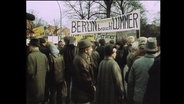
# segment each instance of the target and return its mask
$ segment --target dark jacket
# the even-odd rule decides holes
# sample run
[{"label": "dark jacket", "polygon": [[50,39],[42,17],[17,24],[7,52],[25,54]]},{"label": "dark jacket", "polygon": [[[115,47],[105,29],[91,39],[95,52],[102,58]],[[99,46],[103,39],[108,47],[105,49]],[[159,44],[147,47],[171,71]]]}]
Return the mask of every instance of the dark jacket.
[{"label": "dark jacket", "polygon": [[149,78],[147,86],[147,89],[144,96],[144,100],[143,104],[160,104],[160,55],[156,57],[153,65],[149,71]]},{"label": "dark jacket", "polygon": [[65,65],[65,73],[66,77],[65,75],[66,78],[65,79],[67,80],[71,78],[71,76],[73,68],[72,61],[73,63],[74,56],[76,56],[78,50],[76,49],[78,48],[73,45],[65,45],[63,49],[63,54]]},{"label": "dark jacket", "polygon": [[[124,68],[124,67],[127,63],[128,49],[127,47],[122,47],[122,48],[117,50],[117,52],[116,59],[115,59],[119,66],[120,66],[121,70],[125,69]],[[122,72],[123,72],[124,71],[122,71]]]},{"label": "dark jacket", "polygon": [[100,57],[97,51],[94,50],[92,53],[91,58],[92,66],[94,73],[95,84],[97,81],[97,79],[98,69]]},{"label": "dark jacket", "polygon": [[94,94],[93,88],[94,82],[93,71],[91,65],[90,58],[87,54],[83,53],[84,54],[80,54],[76,56],[75,57],[73,61],[74,67],[72,81],[72,85],[71,98],[73,102],[78,103],[82,103],[89,102],[93,100]]},{"label": "dark jacket", "polygon": [[100,46],[98,47],[97,47],[96,51],[99,53],[100,57],[99,64],[104,58],[104,50],[105,46]]}]

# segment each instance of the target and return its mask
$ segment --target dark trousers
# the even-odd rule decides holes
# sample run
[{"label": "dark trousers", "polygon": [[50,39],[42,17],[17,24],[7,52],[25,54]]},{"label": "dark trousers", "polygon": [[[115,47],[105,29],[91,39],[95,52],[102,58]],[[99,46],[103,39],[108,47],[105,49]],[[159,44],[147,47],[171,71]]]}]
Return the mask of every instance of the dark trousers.
[{"label": "dark trousers", "polygon": [[51,82],[50,81],[50,77],[51,73],[49,72],[47,72],[46,75],[45,85],[45,89],[44,102],[48,102],[49,101],[50,93],[50,86]]},{"label": "dark trousers", "polygon": [[65,74],[66,76],[65,77],[67,85],[67,91],[66,104],[70,104],[71,100],[71,85],[72,81],[71,72],[70,73],[69,69],[67,69],[68,71],[67,70]]},{"label": "dark trousers", "polygon": [[52,86],[50,92],[51,92],[50,97],[50,103],[48,104],[66,104],[66,97],[63,97],[62,92],[62,83],[60,83],[58,84],[54,85],[56,86]]}]

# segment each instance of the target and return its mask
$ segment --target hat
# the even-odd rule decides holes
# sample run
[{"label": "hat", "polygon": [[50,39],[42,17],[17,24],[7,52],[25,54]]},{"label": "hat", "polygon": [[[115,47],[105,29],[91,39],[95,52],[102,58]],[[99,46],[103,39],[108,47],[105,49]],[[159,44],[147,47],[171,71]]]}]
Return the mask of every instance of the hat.
[{"label": "hat", "polygon": [[55,46],[57,45],[52,44],[49,46],[50,52],[54,55],[60,54],[59,53],[59,51],[57,47]]},{"label": "hat", "polygon": [[35,16],[33,14],[27,13],[26,18],[27,19],[31,21],[35,20]]},{"label": "hat", "polygon": [[119,40],[115,43],[118,45],[123,46],[124,45],[123,41]]},{"label": "hat", "polygon": [[100,39],[99,42],[101,45],[105,45],[106,42],[105,39]]},{"label": "hat", "polygon": [[69,44],[69,40],[70,40],[69,36],[66,36],[62,39],[64,39],[65,44]]},{"label": "hat", "polygon": [[135,41],[135,37],[133,36],[128,36],[127,39],[128,44],[129,43],[133,43]]},{"label": "hat", "polygon": [[32,29],[27,28],[27,32],[32,33],[34,33],[34,31],[30,30]]},{"label": "hat", "polygon": [[147,39],[147,45],[146,43],[145,51],[150,52],[157,52],[158,51],[157,42],[156,38],[150,37]]},{"label": "hat", "polygon": [[40,43],[45,43],[47,41],[43,38],[39,38]]},{"label": "hat", "polygon": [[79,40],[78,47],[80,49],[89,47],[93,45],[90,41],[91,40],[86,39],[84,39],[80,41]]},{"label": "hat", "polygon": [[145,37],[139,37],[138,41],[139,45],[145,45],[147,42],[147,38]]},{"label": "hat", "polygon": [[29,45],[33,46],[37,46],[38,48],[39,44],[39,40],[37,39],[31,39],[29,43]]},{"label": "hat", "polygon": [[75,44],[76,40],[76,38],[74,37],[69,37],[69,44]]},{"label": "hat", "polygon": [[138,42],[138,44],[139,48],[143,48],[144,49],[147,42],[147,38],[145,37],[139,37]]},{"label": "hat", "polygon": [[110,40],[109,43],[114,44],[116,42],[114,40]]},{"label": "hat", "polygon": [[113,53],[113,49],[117,47],[113,46],[115,45],[109,44],[105,46],[104,51],[105,56],[109,56]]},{"label": "hat", "polygon": [[132,44],[132,46],[130,47],[132,51],[137,51],[138,49],[138,43],[139,45],[138,41],[134,41]]}]

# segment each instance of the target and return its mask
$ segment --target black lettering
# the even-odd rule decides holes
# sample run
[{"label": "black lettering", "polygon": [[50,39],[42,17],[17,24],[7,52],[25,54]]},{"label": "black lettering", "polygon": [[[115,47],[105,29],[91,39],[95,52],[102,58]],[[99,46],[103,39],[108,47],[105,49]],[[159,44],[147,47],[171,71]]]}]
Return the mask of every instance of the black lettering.
[{"label": "black lettering", "polygon": [[122,29],[121,21],[121,17],[118,17],[118,25],[119,29]]},{"label": "black lettering", "polygon": [[115,27],[116,25],[115,29],[117,29],[117,18],[115,18],[116,22],[115,23]]},{"label": "black lettering", "polygon": [[86,21],[87,25],[87,32],[89,32],[89,23],[87,22]]},{"label": "black lettering", "polygon": [[76,22],[74,21],[72,21],[72,33],[76,32]]},{"label": "black lettering", "polygon": [[127,28],[131,27],[130,26],[129,15],[131,14],[128,14],[127,17]]},{"label": "black lettering", "polygon": [[136,14],[135,12],[133,15],[133,26],[134,28],[136,23],[136,28],[138,28],[138,22],[137,24],[138,20],[137,22],[138,16],[137,12]]},{"label": "black lettering", "polygon": [[112,30],[112,22],[109,22],[109,29]]},{"label": "black lettering", "polygon": [[92,24],[93,25],[91,21],[89,22],[90,24],[89,32],[93,31],[92,30],[92,26],[93,28]]},{"label": "black lettering", "polygon": [[78,33],[82,31],[79,30],[80,25],[80,23],[79,25],[80,21],[77,21],[77,31]]},{"label": "black lettering", "polygon": [[119,22],[118,24],[119,20],[117,16],[116,21],[116,28],[118,31],[119,27]]},{"label": "black lettering", "polygon": [[82,32],[84,32],[84,28],[86,33],[86,22],[84,21],[82,21]]},{"label": "black lettering", "polygon": [[115,29],[114,25],[115,23],[115,21],[113,17],[112,19],[113,29]]},{"label": "black lettering", "polygon": [[116,29],[116,25],[117,21],[115,17],[114,20],[113,29]]},{"label": "black lettering", "polygon": [[124,14],[124,16],[122,16],[121,23],[123,23],[123,29],[126,29],[127,24],[126,26],[127,22],[127,18]]},{"label": "black lettering", "polygon": [[117,24],[118,26],[117,22],[118,22],[116,17],[115,19],[114,17],[113,22],[113,29],[118,29]]},{"label": "black lettering", "polygon": [[93,31],[97,31],[97,25],[96,21],[92,21],[93,27]]},{"label": "black lettering", "polygon": [[99,23],[98,25],[98,31],[100,31],[101,30],[99,26]]},{"label": "black lettering", "polygon": [[127,28],[134,28],[132,27],[131,27],[132,15],[132,13],[128,15],[128,21],[129,27]]}]

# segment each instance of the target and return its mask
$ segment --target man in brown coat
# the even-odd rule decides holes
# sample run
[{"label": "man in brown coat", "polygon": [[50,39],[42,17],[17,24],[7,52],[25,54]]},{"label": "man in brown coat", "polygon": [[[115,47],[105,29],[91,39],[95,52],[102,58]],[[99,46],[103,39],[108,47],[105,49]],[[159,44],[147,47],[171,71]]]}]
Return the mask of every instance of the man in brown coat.
[{"label": "man in brown coat", "polygon": [[90,55],[91,57],[92,51],[92,43],[87,39],[83,39],[85,40],[82,40],[78,43],[79,53],[77,56],[75,56],[73,61],[74,67],[72,79],[72,87],[71,96],[72,104],[89,104],[93,101],[94,97],[94,94],[96,89],[94,85],[94,79],[93,70],[91,66]]},{"label": "man in brown coat", "polygon": [[32,39],[29,44],[29,48],[31,53],[28,55],[27,60],[27,71],[26,78],[27,76],[26,95],[26,104],[39,104],[43,103],[44,100],[45,86],[46,71],[48,70],[48,61],[47,56],[40,52],[38,47],[39,45],[38,39]]}]

